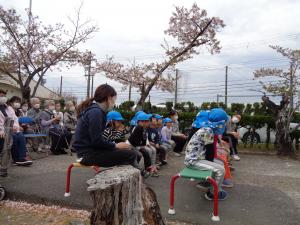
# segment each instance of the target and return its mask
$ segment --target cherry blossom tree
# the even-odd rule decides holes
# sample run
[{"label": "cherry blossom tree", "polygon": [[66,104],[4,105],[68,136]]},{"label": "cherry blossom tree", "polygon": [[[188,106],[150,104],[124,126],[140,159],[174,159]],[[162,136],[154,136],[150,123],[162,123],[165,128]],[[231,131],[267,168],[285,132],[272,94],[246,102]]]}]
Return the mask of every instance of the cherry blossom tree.
[{"label": "cherry blossom tree", "polygon": [[[84,53],[80,52],[76,46],[86,41],[92,36],[90,35],[98,30],[97,26],[92,24],[91,21],[81,21],[80,14],[82,4],[76,11],[75,19],[68,18],[71,24],[71,29],[66,29],[64,24],[59,23],[54,25],[44,25],[37,16],[33,17],[29,15],[30,19],[30,23],[19,15],[14,9],[5,9],[0,5],[0,72],[15,81],[19,86],[22,92],[22,97],[28,100],[31,96],[35,96],[38,87],[41,83],[47,71],[60,68],[59,66],[64,65],[68,67],[81,61]],[[37,82],[33,90],[30,87],[30,83],[34,78]]]},{"label": "cherry blossom tree", "polygon": [[276,121],[276,133],[277,153],[280,155],[288,155],[295,156],[295,149],[292,142],[291,138],[290,133],[299,127],[300,125],[293,129],[290,129],[290,124],[293,117],[295,110],[299,109],[299,104],[294,105],[291,100],[296,93],[297,89],[299,86],[299,75],[298,71],[300,64],[300,50],[293,50],[288,48],[284,48],[279,46],[269,46],[273,49],[289,60],[290,64],[290,69],[286,71],[282,69],[272,68],[262,68],[254,72],[254,78],[259,79],[265,77],[269,77],[278,78],[270,82],[265,82],[259,81],[262,85],[264,90],[269,93],[278,94],[282,94],[282,99],[279,105],[277,105],[266,96],[263,96],[262,99],[264,103],[273,113],[274,117]]},{"label": "cherry blossom tree", "polygon": [[155,62],[148,64],[128,65],[124,65],[113,60],[113,57],[108,58],[105,62],[99,63],[97,67],[98,71],[102,71],[109,78],[118,81],[126,87],[130,85],[139,89],[141,95],[137,105],[143,105],[146,99],[153,87],[170,92],[174,90],[175,84],[175,79],[172,75],[175,66],[179,63],[192,58],[196,55],[200,54],[200,49],[205,48],[210,54],[215,54],[220,52],[220,41],[217,40],[216,35],[225,25],[221,19],[217,17],[208,17],[206,10],[201,9],[195,2],[190,9],[182,7],[175,7],[175,11],[172,15],[169,22],[169,27],[164,33],[177,42],[177,44],[171,46],[165,39],[164,44],[161,45],[164,51],[164,60],[161,62]]}]

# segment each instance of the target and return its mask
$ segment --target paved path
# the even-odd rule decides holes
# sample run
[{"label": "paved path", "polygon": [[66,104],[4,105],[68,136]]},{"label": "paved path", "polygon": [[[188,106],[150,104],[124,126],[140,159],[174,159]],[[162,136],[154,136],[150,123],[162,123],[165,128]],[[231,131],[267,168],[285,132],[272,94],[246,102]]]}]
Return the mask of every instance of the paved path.
[{"label": "paved path", "polygon": [[[235,187],[229,190],[229,197],[226,201],[220,202],[220,207],[221,225],[300,225],[300,162],[286,159],[280,159],[275,156],[266,156],[242,155],[242,161],[234,163],[237,169],[234,173],[234,177]],[[58,204],[75,208],[80,208],[89,209],[92,207],[90,198],[86,188],[86,181],[93,176],[93,172],[88,169],[74,169],[71,180],[71,192],[72,196],[69,198],[63,198],[65,183],[65,172],[68,164],[73,161],[76,157],[66,156],[51,156],[34,161],[34,165],[28,168],[18,167],[12,167],[9,171],[9,177],[0,180],[8,190],[10,199],[23,200],[47,204]],[[173,220],[186,222],[203,225],[212,224],[210,220],[210,216],[212,212],[212,203],[203,198],[203,193],[196,189],[194,183],[188,180],[179,179],[176,184],[176,197],[175,206],[177,213],[173,217],[167,214],[168,207],[170,178],[183,167],[183,157],[177,158],[170,156],[169,165],[161,170],[159,178],[147,178],[146,183],[153,188],[157,195],[163,215],[169,220]]]}]

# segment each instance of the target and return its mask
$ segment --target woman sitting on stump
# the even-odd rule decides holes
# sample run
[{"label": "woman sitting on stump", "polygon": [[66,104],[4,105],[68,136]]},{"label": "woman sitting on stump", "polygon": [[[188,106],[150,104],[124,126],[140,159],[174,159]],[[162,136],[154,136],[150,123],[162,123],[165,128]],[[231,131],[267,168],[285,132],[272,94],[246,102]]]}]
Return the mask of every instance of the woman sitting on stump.
[{"label": "woman sitting on stump", "polygon": [[73,145],[79,158],[82,158],[80,163],[89,166],[93,165],[105,167],[109,167],[119,165],[135,165],[137,154],[133,151],[129,150],[129,145],[124,142],[117,143],[105,140],[102,135],[106,125],[106,116],[107,112],[113,109],[116,100],[117,94],[113,87],[107,84],[103,84],[98,86],[96,90],[93,98],[90,98],[81,103],[77,108],[78,121],[75,133],[75,140]]}]

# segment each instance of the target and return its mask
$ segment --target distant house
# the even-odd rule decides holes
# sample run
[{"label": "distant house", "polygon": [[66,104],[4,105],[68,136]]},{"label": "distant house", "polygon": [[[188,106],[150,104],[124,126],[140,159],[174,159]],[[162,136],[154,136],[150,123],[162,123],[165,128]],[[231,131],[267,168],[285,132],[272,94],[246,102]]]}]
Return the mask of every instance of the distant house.
[{"label": "distant house", "polygon": [[[17,96],[21,97],[22,96],[21,91],[17,82],[7,75],[0,74],[0,89],[6,90],[7,92],[7,97],[9,98],[13,96]],[[58,94],[52,91],[46,87],[42,85],[39,85],[35,96],[44,99],[50,99],[57,100],[61,98]],[[31,90],[33,90],[37,82],[33,80],[32,80],[29,86],[30,86]]]}]

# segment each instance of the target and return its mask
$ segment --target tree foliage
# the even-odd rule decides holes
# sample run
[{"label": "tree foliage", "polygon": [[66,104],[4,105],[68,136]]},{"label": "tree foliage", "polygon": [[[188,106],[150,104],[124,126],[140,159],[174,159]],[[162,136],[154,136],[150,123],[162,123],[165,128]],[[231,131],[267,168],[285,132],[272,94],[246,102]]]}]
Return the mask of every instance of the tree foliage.
[{"label": "tree foliage", "polygon": [[167,40],[161,45],[164,51],[164,60],[161,62],[155,62],[147,64],[139,64],[125,65],[114,61],[112,56],[105,61],[106,62],[98,63],[98,71],[102,71],[109,78],[120,82],[126,87],[130,85],[139,89],[141,96],[138,102],[139,105],[143,105],[146,99],[153,87],[162,90],[169,91],[173,91],[175,86],[175,79],[172,73],[174,74],[174,68],[176,64],[192,58],[200,53],[200,47],[205,48],[210,54],[215,54],[220,52],[220,43],[216,37],[217,32],[225,26],[222,20],[217,17],[208,17],[206,10],[201,9],[195,2],[192,7],[189,9],[182,7],[175,7],[175,10],[170,18],[168,29],[164,31],[166,35],[177,42],[177,44],[171,46]]},{"label": "tree foliage", "polygon": [[[64,25],[60,23],[53,25],[46,25],[36,16],[29,15],[30,22],[23,18],[13,9],[5,9],[0,5],[0,72],[8,76],[18,84],[22,92],[23,98],[28,98],[35,95],[37,88],[41,83],[47,71],[51,70],[63,64],[68,66],[85,61],[85,54],[78,50],[77,46],[89,39],[92,33],[99,29],[89,21],[81,21],[80,16],[81,5],[77,11],[74,19],[68,18],[73,28],[66,30]],[[34,90],[30,89],[29,85],[33,79],[38,80]]]}]

